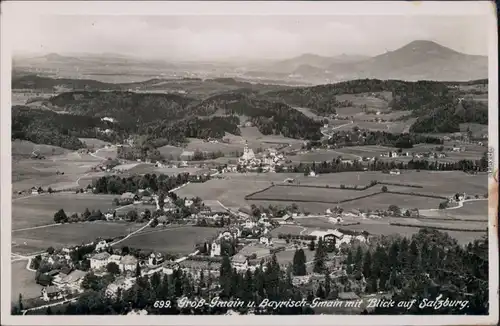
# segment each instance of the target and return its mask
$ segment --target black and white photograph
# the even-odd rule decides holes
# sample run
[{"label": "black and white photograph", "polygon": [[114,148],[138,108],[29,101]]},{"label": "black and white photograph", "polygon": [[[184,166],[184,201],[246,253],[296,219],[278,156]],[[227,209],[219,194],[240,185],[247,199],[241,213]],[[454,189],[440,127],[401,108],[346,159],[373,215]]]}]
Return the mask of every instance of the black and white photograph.
[{"label": "black and white photograph", "polygon": [[[498,55],[495,4],[487,2],[351,2],[183,2],[43,2],[13,1],[2,4],[2,324],[62,325],[137,322],[219,325],[244,322],[263,325],[268,321],[293,325],[342,323],[363,324],[403,324],[498,323]],[[126,315],[127,319],[83,319],[92,316],[115,317]]]}]

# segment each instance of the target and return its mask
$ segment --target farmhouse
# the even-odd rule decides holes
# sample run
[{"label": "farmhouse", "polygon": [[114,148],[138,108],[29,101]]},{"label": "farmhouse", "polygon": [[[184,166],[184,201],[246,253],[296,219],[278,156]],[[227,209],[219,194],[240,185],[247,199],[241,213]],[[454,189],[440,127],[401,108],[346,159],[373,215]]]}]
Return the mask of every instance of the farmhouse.
[{"label": "farmhouse", "polygon": [[134,202],[134,201],[139,199],[140,198],[136,195],[130,192],[126,192],[122,194],[120,198],[120,203],[123,204],[130,204]]},{"label": "farmhouse", "polygon": [[99,269],[103,268],[108,264],[109,260],[110,254],[106,252],[102,252],[95,255],[90,258],[90,265],[91,269]]},{"label": "farmhouse", "polygon": [[292,216],[288,214],[285,214],[279,222],[279,224],[294,224],[294,220]]},{"label": "farmhouse", "polygon": [[44,301],[48,301],[52,300],[61,299],[62,297],[62,293],[60,289],[54,286],[49,286],[41,289],[41,295]]}]

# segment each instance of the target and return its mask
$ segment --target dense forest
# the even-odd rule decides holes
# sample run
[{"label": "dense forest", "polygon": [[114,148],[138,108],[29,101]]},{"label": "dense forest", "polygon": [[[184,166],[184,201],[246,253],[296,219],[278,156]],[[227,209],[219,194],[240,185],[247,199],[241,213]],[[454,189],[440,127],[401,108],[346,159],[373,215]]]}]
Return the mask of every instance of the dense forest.
[{"label": "dense forest", "polygon": [[118,126],[113,126],[115,133],[109,134],[98,131],[110,128],[109,122],[99,120],[99,118],[69,114],[60,114],[47,110],[32,109],[28,107],[16,106],[12,110],[12,139],[19,139],[31,141],[35,143],[52,145],[75,150],[86,146],[77,138],[97,138],[106,141],[118,141],[122,139],[124,131]]},{"label": "dense forest", "polygon": [[190,109],[188,111],[188,106],[193,100],[179,95],[169,94],[139,93],[115,91],[107,92],[93,92],[81,91],[63,93],[53,97],[49,101],[52,106],[74,114],[99,117],[110,117],[117,120],[129,129],[133,130],[148,122],[167,119],[172,120],[178,120],[190,115],[204,115],[204,112],[200,112]]}]

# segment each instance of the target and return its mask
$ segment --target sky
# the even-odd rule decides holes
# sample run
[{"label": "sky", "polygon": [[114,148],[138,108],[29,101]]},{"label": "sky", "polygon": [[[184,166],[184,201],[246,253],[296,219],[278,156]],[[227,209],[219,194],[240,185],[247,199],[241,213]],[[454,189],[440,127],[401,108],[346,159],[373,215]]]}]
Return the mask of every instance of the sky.
[{"label": "sky", "polygon": [[181,16],[115,16],[54,15],[50,16],[35,16],[19,23],[11,45],[15,54],[32,53],[113,53],[153,59],[192,61],[243,59],[285,59],[308,53],[329,56],[344,54],[377,55],[400,47],[414,40],[430,40],[464,53],[484,55],[488,53],[487,19],[482,16],[344,16],[204,16],[199,15]]}]

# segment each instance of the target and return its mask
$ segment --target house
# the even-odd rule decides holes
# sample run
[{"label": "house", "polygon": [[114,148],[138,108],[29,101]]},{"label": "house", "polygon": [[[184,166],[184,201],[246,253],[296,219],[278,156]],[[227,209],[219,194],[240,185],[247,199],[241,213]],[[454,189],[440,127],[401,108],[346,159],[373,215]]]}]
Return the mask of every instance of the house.
[{"label": "house", "polygon": [[336,224],[338,223],[342,223],[343,221],[342,217],[340,216],[336,216],[334,217],[332,216],[328,218],[329,222]]},{"label": "house", "polygon": [[87,272],[79,270],[74,270],[67,275],[61,279],[58,279],[57,282],[54,280],[54,284],[59,286],[60,287],[65,287],[73,291],[77,291],[80,290],[81,284],[84,278],[87,274]]},{"label": "house", "polygon": [[49,286],[41,289],[41,295],[43,300],[46,301],[61,299],[63,297],[62,295],[62,291],[58,288],[55,286]]},{"label": "house", "polygon": [[212,242],[210,246],[210,256],[212,257],[216,257],[221,255],[221,247],[220,240],[216,240]]},{"label": "house", "polygon": [[160,225],[167,225],[169,222],[168,218],[164,215],[162,215],[158,217],[157,220]]},{"label": "house", "polygon": [[103,268],[107,265],[109,261],[109,257],[112,256],[107,252],[102,252],[95,255],[90,258],[90,265],[91,269],[99,269]]},{"label": "house", "polygon": [[184,168],[188,167],[187,161],[183,161],[179,164],[179,168]]},{"label": "house", "polygon": [[193,205],[194,201],[189,199],[187,199],[184,201],[184,205],[187,207],[189,207]]},{"label": "house", "polygon": [[316,177],[316,173],[314,171],[310,171],[309,176],[312,177]]},{"label": "house", "polygon": [[113,220],[115,215],[115,214],[111,212],[107,212],[105,215],[106,220]]},{"label": "house", "polygon": [[130,204],[139,199],[140,198],[136,195],[130,192],[126,192],[122,194],[120,198],[120,202],[123,204]]},{"label": "house", "polygon": [[31,194],[34,195],[38,195],[39,193],[38,188],[34,187],[32,187],[31,190]]},{"label": "house", "polygon": [[131,255],[127,255],[123,257],[122,256],[119,267],[122,272],[127,271],[132,271],[132,272],[136,270],[137,262],[138,262],[137,258]]},{"label": "house", "polygon": [[151,253],[148,259],[148,264],[151,265],[156,265],[161,264],[164,260],[164,259],[161,253]]},{"label": "house", "polygon": [[178,263],[174,261],[165,261],[162,265],[162,273],[167,274],[165,275],[170,275],[176,270],[180,268],[179,263]]},{"label": "house", "polygon": [[292,216],[288,214],[285,214],[282,218],[280,222],[278,223],[283,224],[293,224],[294,222],[294,220]]},{"label": "house", "polygon": [[134,284],[133,280],[125,278],[126,277],[119,277],[112,283],[107,286],[105,293],[108,297],[113,298],[115,297],[120,289],[123,291],[130,289],[133,285]]},{"label": "house", "polygon": [[232,257],[231,262],[232,260],[232,267],[236,269],[237,271],[240,270],[244,270],[248,269],[249,264],[248,259],[247,257],[241,254],[236,254],[236,255]]},{"label": "house", "polygon": [[272,241],[272,237],[269,235],[265,236],[261,236],[259,240],[260,243],[265,245],[267,246],[271,246],[273,244]]},{"label": "house", "polygon": [[114,254],[110,256],[108,260],[108,264],[112,262],[116,264],[118,267],[120,264],[120,262],[122,257],[120,255],[116,255]]},{"label": "house", "polygon": [[163,211],[166,212],[172,212],[177,210],[177,206],[173,203],[171,202],[167,202],[169,203],[165,203],[163,207]]},{"label": "house", "polygon": [[400,175],[400,170],[398,169],[393,169],[388,172],[392,175]]},{"label": "house", "polygon": [[102,240],[98,242],[95,248],[95,251],[98,252],[104,251],[108,246],[109,246],[105,240]]}]

